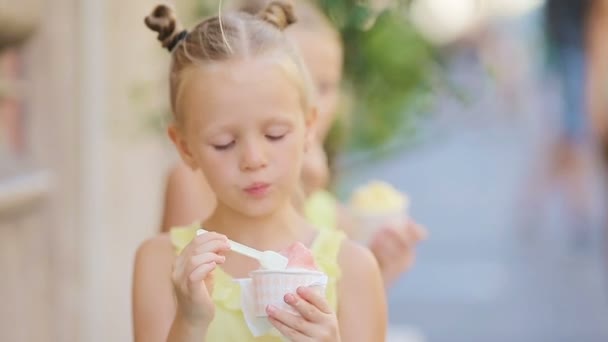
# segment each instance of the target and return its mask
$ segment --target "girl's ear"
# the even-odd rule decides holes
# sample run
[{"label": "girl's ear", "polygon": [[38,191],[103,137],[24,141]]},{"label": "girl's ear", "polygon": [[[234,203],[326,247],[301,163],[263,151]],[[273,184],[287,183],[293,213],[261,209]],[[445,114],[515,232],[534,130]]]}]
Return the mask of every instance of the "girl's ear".
[{"label": "girl's ear", "polygon": [[306,123],[305,121],[306,126],[305,147],[305,151],[308,151],[315,142],[316,144],[317,134],[317,128],[318,110],[316,107],[312,107],[309,112],[306,116]]},{"label": "girl's ear", "polygon": [[193,170],[197,170],[198,168],[197,164],[194,157],[191,152],[187,144],[187,142],[182,132],[175,124],[171,124],[168,128],[167,132],[172,142],[173,142],[185,164],[189,166]]}]

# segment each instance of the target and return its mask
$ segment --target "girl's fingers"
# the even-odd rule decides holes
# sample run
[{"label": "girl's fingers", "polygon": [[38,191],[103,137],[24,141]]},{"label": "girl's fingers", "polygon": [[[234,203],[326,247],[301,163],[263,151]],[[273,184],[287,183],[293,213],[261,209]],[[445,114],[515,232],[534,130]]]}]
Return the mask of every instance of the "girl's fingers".
[{"label": "girl's fingers", "polygon": [[404,226],[397,229],[387,229],[387,237],[396,243],[395,244],[402,248],[408,248],[412,246],[414,242],[411,235],[409,225]]},{"label": "girl's fingers", "polygon": [[296,342],[305,341],[308,339],[296,330],[288,326],[277,319],[276,319],[271,316],[270,315],[268,319],[272,326],[273,326],[279,331],[282,336],[286,337],[289,341]]},{"label": "girl's fingers", "polygon": [[301,316],[297,316],[288,312],[275,307],[271,305],[267,309],[267,313],[269,316],[269,320],[274,321],[279,324],[273,324],[283,335],[290,338],[297,337],[302,338],[306,336],[311,336],[314,331],[314,325],[306,320]]},{"label": "girl's fingers", "polygon": [[187,280],[187,284],[188,288],[193,295],[196,295],[201,289],[202,282],[217,266],[215,262],[211,262],[209,263],[201,264],[189,274]]},{"label": "girl's fingers", "polygon": [[312,304],[297,295],[293,294],[287,294],[284,299],[286,303],[293,307],[302,317],[308,321],[313,323],[322,321],[324,314],[316,307]]},{"label": "girl's fingers", "polygon": [[306,287],[299,287],[297,290],[297,295],[302,299],[306,301],[315,307],[323,314],[331,314],[332,311],[325,297],[322,292],[322,288],[317,286],[310,286]]},{"label": "girl's fingers", "polygon": [[218,254],[229,248],[228,244],[218,240],[215,240],[208,243],[204,246],[200,246],[200,250],[191,250],[180,255],[176,260],[173,273],[175,278],[179,278],[183,274],[203,263],[215,262],[218,264],[223,264],[225,260],[225,256]]},{"label": "girl's fingers", "polygon": [[[228,247],[228,238],[224,235],[219,234],[214,232],[209,232],[196,236],[185,248],[181,254],[201,254],[205,252],[211,251],[218,246],[225,246],[221,244],[223,243]],[[204,246],[211,246],[214,248],[208,248]]]},{"label": "girl's fingers", "polygon": [[196,254],[203,254],[207,252],[214,252],[219,253],[229,249],[229,245],[226,236],[212,232],[210,232],[198,236],[190,242],[180,254],[176,260],[174,270],[180,273],[184,270],[186,266],[190,261],[190,257]]},{"label": "girl's fingers", "polygon": [[417,224],[413,224],[410,229],[410,233],[415,240],[416,242],[426,240],[428,237],[428,231],[424,226]]},{"label": "girl's fingers", "polygon": [[384,262],[388,262],[392,259],[396,258],[399,259],[399,256],[409,251],[410,247],[408,242],[401,233],[402,232],[397,232],[392,229],[387,229],[384,231],[380,232],[375,242],[374,250],[376,255],[380,261]]},{"label": "girl's fingers", "polygon": [[188,265],[186,269],[191,272],[197,268],[202,264],[214,262],[217,264],[223,264],[225,261],[225,256],[220,255],[210,252],[206,253],[192,256],[189,260]]},{"label": "girl's fingers", "polygon": [[203,244],[197,246],[192,249],[192,254],[203,254],[209,252],[217,253],[221,253],[226,252],[230,250],[230,246],[228,242],[220,239],[216,239],[214,240],[208,241]]}]

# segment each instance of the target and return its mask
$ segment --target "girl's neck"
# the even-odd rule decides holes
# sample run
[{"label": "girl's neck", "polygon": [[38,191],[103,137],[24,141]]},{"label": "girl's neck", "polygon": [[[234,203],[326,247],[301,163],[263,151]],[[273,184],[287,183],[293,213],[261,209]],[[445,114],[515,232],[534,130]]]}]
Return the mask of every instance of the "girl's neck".
[{"label": "girl's neck", "polygon": [[204,228],[218,232],[227,236],[231,239],[257,249],[262,250],[281,250],[296,241],[300,241],[306,244],[310,243],[314,236],[314,230],[289,202],[288,203],[270,215],[257,217],[253,217],[241,214],[218,202],[216,209],[210,217],[204,222]]}]

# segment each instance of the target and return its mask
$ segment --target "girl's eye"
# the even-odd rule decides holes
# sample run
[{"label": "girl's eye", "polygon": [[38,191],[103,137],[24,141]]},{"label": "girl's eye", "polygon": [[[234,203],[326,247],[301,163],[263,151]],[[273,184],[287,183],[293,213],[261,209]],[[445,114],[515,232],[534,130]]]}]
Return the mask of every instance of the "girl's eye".
[{"label": "girl's eye", "polygon": [[235,142],[234,140],[230,142],[231,143],[220,145],[213,145],[213,147],[215,150],[222,151],[227,150],[234,146]]},{"label": "girl's eye", "polygon": [[286,134],[276,135],[268,135],[267,133],[266,138],[269,139],[271,141],[278,141],[284,138]]}]

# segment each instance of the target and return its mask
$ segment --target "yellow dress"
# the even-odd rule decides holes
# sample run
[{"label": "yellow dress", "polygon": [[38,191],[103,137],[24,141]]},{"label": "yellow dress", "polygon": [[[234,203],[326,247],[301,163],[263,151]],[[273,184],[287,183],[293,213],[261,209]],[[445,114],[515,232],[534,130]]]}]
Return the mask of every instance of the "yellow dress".
[{"label": "yellow dress", "polygon": [[304,214],[310,223],[321,230],[335,230],[338,226],[338,202],[334,195],[327,191],[323,190],[319,190],[310,195],[304,205]]},{"label": "yellow dress", "polygon": [[[267,335],[256,338],[252,335],[247,326],[241,310],[241,290],[239,285],[226,273],[219,266],[214,272],[214,288],[212,296],[216,307],[215,317],[210,325],[206,342],[245,342],[252,341],[267,342],[282,341],[281,337],[273,335]],[[321,230],[311,247],[314,258],[321,271],[328,275],[328,281],[326,295],[328,302],[335,311],[337,307],[337,281],[340,276],[340,270],[337,260],[338,253],[342,242],[345,237],[342,232],[335,230]],[[199,224],[194,224],[190,226],[173,228],[170,232],[170,238],[178,255],[196,235]]]}]

